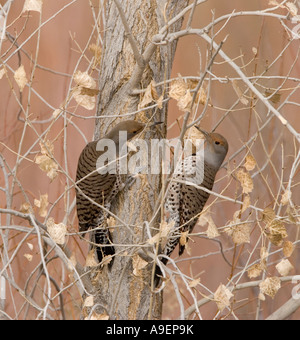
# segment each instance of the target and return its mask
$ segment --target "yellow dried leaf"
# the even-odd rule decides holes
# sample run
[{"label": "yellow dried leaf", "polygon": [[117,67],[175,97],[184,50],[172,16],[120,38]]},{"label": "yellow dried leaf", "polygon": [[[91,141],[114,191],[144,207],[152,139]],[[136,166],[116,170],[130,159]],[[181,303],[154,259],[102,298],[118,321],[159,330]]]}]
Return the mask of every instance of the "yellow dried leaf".
[{"label": "yellow dried leaf", "polygon": [[286,229],[286,228],[283,223],[283,222],[277,219],[275,213],[273,212],[275,217],[272,221],[271,216],[271,212],[269,211],[270,216],[269,214],[268,218],[264,213],[264,220],[268,219],[268,221],[266,227],[266,232],[267,236],[272,243],[277,246],[281,246],[283,242],[283,239],[287,237],[288,235]]},{"label": "yellow dried leaf", "polygon": [[14,78],[21,92],[22,92],[24,88],[28,81],[26,75],[25,69],[23,65],[22,65],[15,71],[14,76]]},{"label": "yellow dried leaf", "polygon": [[292,254],[295,248],[295,247],[291,241],[284,241],[283,246],[283,253],[285,257],[290,257]]},{"label": "yellow dried leaf", "polygon": [[214,300],[216,303],[218,307],[219,311],[221,311],[222,312],[225,308],[230,306],[230,299],[234,296],[228,288],[222,284],[220,284],[220,285],[214,294]]},{"label": "yellow dried leaf", "polygon": [[65,224],[61,223],[57,224],[55,223],[53,218],[49,218],[46,224],[47,228],[47,231],[52,239],[52,240],[58,244],[63,245],[65,242],[65,238],[67,230],[67,228]]},{"label": "yellow dried leaf", "polygon": [[43,194],[45,195],[40,195],[40,200],[34,199],[34,205],[38,207],[39,209],[39,215],[42,217],[46,217],[47,213],[47,207],[49,203],[48,200],[48,194]]},{"label": "yellow dried leaf", "polygon": [[269,207],[268,207],[263,210],[263,220],[265,223],[269,223],[273,221],[276,217],[276,215],[273,209]]},{"label": "yellow dried leaf", "polygon": [[37,156],[35,160],[35,163],[38,164],[41,170],[47,173],[47,175],[52,181],[57,175],[58,166],[56,163],[53,159],[49,158],[49,156],[45,155],[40,155],[42,156]]},{"label": "yellow dried leaf", "polygon": [[169,97],[174,99],[178,101],[181,98],[185,95],[188,89],[188,87],[184,80],[181,78],[174,80],[171,84],[169,93]]},{"label": "yellow dried leaf", "polygon": [[88,267],[94,267],[98,266],[98,263],[95,257],[95,251],[96,250],[92,249],[88,252],[86,259],[85,266]]},{"label": "yellow dried leaf", "polygon": [[43,143],[44,142],[40,142],[41,152],[42,155],[35,158],[35,163],[38,164],[41,170],[47,173],[47,175],[52,181],[57,175],[58,167],[57,163],[53,160],[54,146],[51,142],[51,141],[48,140]]},{"label": "yellow dried leaf", "polygon": [[134,255],[132,258],[133,268],[133,274],[136,276],[141,276],[142,274],[142,269],[146,267],[148,264],[149,263],[144,260],[138,255]]},{"label": "yellow dried leaf", "polygon": [[32,252],[33,248],[33,244],[29,243],[28,241],[27,244],[28,247]]},{"label": "yellow dried leaf", "polygon": [[86,72],[77,71],[74,75],[74,80],[77,85],[77,86],[73,91],[73,97],[78,104],[88,110],[93,110],[95,106],[96,102],[96,95],[100,92],[96,89],[97,85],[94,79]]},{"label": "yellow dried leaf", "polygon": [[186,94],[177,101],[177,105],[180,110],[185,112],[188,111],[188,113],[191,109],[192,99],[193,98],[190,92],[190,90],[187,90]]},{"label": "yellow dried leaf", "polygon": [[243,191],[243,193],[247,194],[253,191],[253,182],[249,172],[245,172],[245,170],[241,169],[240,169],[236,172],[236,176],[240,183],[242,187]]},{"label": "yellow dried leaf", "polygon": [[104,256],[101,262],[102,267],[103,266],[106,265],[104,266],[108,265],[112,260],[114,258],[110,255],[106,255],[108,256]]},{"label": "yellow dried leaf", "polygon": [[107,218],[107,227],[110,228],[114,228],[116,225],[116,221],[114,217],[110,216],[111,217]]},{"label": "yellow dried leaf", "polygon": [[185,232],[181,232],[181,237],[180,235],[179,243],[181,246],[185,246],[187,243],[187,242],[189,231],[183,231]]},{"label": "yellow dried leaf", "polygon": [[4,75],[5,73],[5,68],[3,67],[4,68],[0,69],[0,78],[1,80]]},{"label": "yellow dried leaf", "polygon": [[42,10],[43,0],[26,0],[24,4],[23,11],[23,12],[28,11],[36,11],[41,13]]},{"label": "yellow dried leaf", "polygon": [[69,270],[72,271],[73,271],[77,263],[76,258],[76,254],[73,252],[71,256],[68,260],[68,261],[67,265]]},{"label": "yellow dried leaf", "polygon": [[77,85],[83,87],[90,89],[95,89],[96,87],[96,83],[94,79],[86,72],[77,71],[74,75],[74,80]]},{"label": "yellow dried leaf", "polygon": [[[203,105],[206,103],[207,99],[207,93],[203,86],[201,86],[197,94],[195,101],[197,103],[199,103]],[[188,87],[191,91],[196,89],[200,81],[192,79],[187,79],[187,83],[186,81]]]},{"label": "yellow dried leaf", "polygon": [[53,156],[54,151],[54,147],[53,143],[49,140],[44,141],[46,142],[40,142],[39,145],[40,143],[41,152],[43,155],[47,155],[51,157],[52,154]]},{"label": "yellow dried leaf", "polygon": [[284,194],[282,195],[281,202],[279,202],[283,205],[287,205],[289,202],[291,198],[292,194],[290,190],[285,190]]},{"label": "yellow dried leaf", "polygon": [[87,296],[85,300],[84,299],[83,307],[92,307],[94,304],[94,297],[92,296]]},{"label": "yellow dried leaf", "polygon": [[20,211],[21,212],[25,214],[33,213],[32,212],[32,207],[30,203],[26,202],[25,202],[21,204]]},{"label": "yellow dried leaf", "polygon": [[198,220],[198,224],[202,226],[206,226],[207,223],[208,225],[208,227],[206,231],[206,236],[209,238],[215,238],[219,236],[221,236],[220,235],[216,226],[213,220],[209,211],[205,212],[206,213],[201,214]]},{"label": "yellow dried leaf", "polygon": [[78,87],[73,90],[73,97],[77,103],[79,105],[83,107],[88,110],[92,110],[95,108],[96,102],[96,98],[95,96],[91,96],[87,94],[82,94],[82,87]]},{"label": "yellow dried leaf", "polygon": [[162,221],[160,225],[160,232],[156,234],[147,241],[147,243],[152,245],[158,242],[162,242],[161,243],[162,248],[166,245],[170,231],[172,230],[175,224],[174,220],[169,223]]},{"label": "yellow dried leaf", "polygon": [[25,253],[27,254],[24,254],[24,256],[30,263],[32,261],[33,257],[33,255],[29,254]]},{"label": "yellow dried leaf", "polygon": [[162,109],[163,105],[163,95],[161,95],[157,100],[156,102],[157,104],[158,109]]},{"label": "yellow dried leaf", "polygon": [[251,202],[250,197],[247,193],[244,197],[243,204],[241,211],[242,213],[246,211],[246,209],[250,206]]},{"label": "yellow dried leaf", "polygon": [[260,251],[260,255],[261,261],[262,261],[266,260],[269,255],[268,251],[266,247],[261,247]]},{"label": "yellow dried leaf", "polygon": [[281,282],[279,278],[277,277],[271,277],[267,278],[259,284],[260,292],[262,294],[270,296],[273,299],[278,291],[281,287]]},{"label": "yellow dried leaf", "polygon": [[250,241],[251,225],[247,223],[246,224],[242,224],[233,226],[225,229],[226,232],[231,236],[234,243],[238,245],[245,243],[250,243]]},{"label": "yellow dried leaf", "polygon": [[280,275],[283,276],[287,276],[294,267],[293,266],[288,259],[284,259],[276,265],[276,268]]},{"label": "yellow dried leaf", "polygon": [[247,171],[250,171],[254,169],[256,165],[256,161],[254,157],[252,155],[248,155],[247,157],[246,155],[246,160],[244,166]]},{"label": "yellow dried leaf", "polygon": [[279,103],[281,98],[281,94],[270,90],[265,90],[264,96],[268,98],[269,100],[275,104]]},{"label": "yellow dried leaf", "polygon": [[261,263],[258,263],[253,265],[247,270],[248,276],[250,279],[252,278],[255,278],[261,275],[263,269],[261,265]]},{"label": "yellow dried leaf", "polygon": [[97,89],[93,89],[84,87],[80,87],[80,95],[84,96],[88,96],[93,97],[98,95],[100,91]]},{"label": "yellow dried leaf", "polygon": [[60,109],[56,109],[52,114],[53,118],[55,119],[61,114],[62,110],[63,109],[58,108]]},{"label": "yellow dried leaf", "polygon": [[192,96],[189,88],[185,81],[181,78],[179,78],[171,83],[169,94],[169,96],[177,101],[177,105],[180,110],[185,111],[190,111],[191,109],[192,100]]},{"label": "yellow dried leaf", "polygon": [[139,109],[146,107],[148,105],[153,102],[156,102],[159,98],[156,88],[156,84],[154,80],[152,80],[146,89],[145,93],[142,100],[139,105]]},{"label": "yellow dried leaf", "polygon": [[89,46],[89,50],[94,54],[95,62],[94,60],[94,65],[96,66],[100,64],[101,60],[102,51],[100,46],[95,44],[92,44]]}]

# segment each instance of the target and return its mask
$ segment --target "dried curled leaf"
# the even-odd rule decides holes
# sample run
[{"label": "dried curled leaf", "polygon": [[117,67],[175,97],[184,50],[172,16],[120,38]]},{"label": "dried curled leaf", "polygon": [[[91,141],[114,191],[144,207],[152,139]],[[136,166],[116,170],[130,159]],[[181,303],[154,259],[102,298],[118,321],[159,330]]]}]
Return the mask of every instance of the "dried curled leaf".
[{"label": "dried curled leaf", "polygon": [[15,71],[14,76],[14,78],[21,92],[22,92],[24,88],[28,81],[26,74],[25,69],[23,65],[22,65]]},{"label": "dried curled leaf", "polygon": [[0,69],[0,79],[2,79],[5,74],[5,68],[4,67]]},{"label": "dried curled leaf", "polygon": [[140,257],[140,256],[136,254],[132,257],[133,269],[133,274],[136,276],[142,276],[142,269],[146,267],[148,264],[148,262],[147,262]]},{"label": "dried curled leaf", "polygon": [[58,244],[63,245],[65,242],[65,238],[67,230],[67,228],[65,224],[61,223],[57,224],[55,223],[53,218],[49,218],[46,224],[47,228],[47,231],[52,239],[52,240]]},{"label": "dried curled leaf", "polygon": [[187,243],[187,242],[189,231],[185,231],[181,232],[181,237],[180,235],[179,243],[181,246],[185,246]]},{"label": "dried curled leaf", "polygon": [[253,265],[247,270],[248,276],[251,280],[251,278],[256,278],[261,275],[263,269],[261,263],[258,263]]},{"label": "dried curled leaf", "polygon": [[243,191],[243,193],[247,194],[252,192],[253,188],[253,181],[248,171],[247,173],[244,169],[240,169],[236,172],[236,176],[240,183],[242,187]]},{"label": "dried curled leaf", "polygon": [[88,252],[86,259],[85,266],[88,267],[94,267],[98,266],[98,263],[95,257],[95,251],[96,250],[92,249]]},{"label": "dried curled leaf", "polygon": [[153,102],[157,102],[159,98],[156,88],[156,84],[154,80],[152,80],[146,89],[145,93],[142,100],[139,105],[139,109],[146,107],[148,105]]},{"label": "dried curled leaf", "polygon": [[290,241],[284,241],[283,246],[283,253],[285,257],[290,257],[292,254],[295,248],[294,244]]},{"label": "dried curled leaf", "polygon": [[246,158],[244,166],[247,171],[249,171],[253,170],[256,166],[256,162],[255,158],[251,155],[247,155],[249,156],[246,156]]},{"label": "dried curled leaf", "polygon": [[208,223],[208,227],[206,231],[206,236],[209,238],[215,238],[219,236],[221,236],[220,235],[216,226],[213,220],[209,211],[204,212],[206,213],[201,214],[198,220],[198,222],[200,226],[204,226]]},{"label": "dried curled leaf", "polygon": [[87,296],[85,300],[84,299],[83,307],[92,307],[94,304],[94,298],[91,294],[91,296]]},{"label": "dried curled leaf", "polygon": [[152,245],[158,242],[162,242],[161,243],[162,248],[166,245],[170,231],[172,230],[175,224],[174,220],[169,223],[162,221],[160,225],[160,232],[156,234],[147,241],[147,243]]},{"label": "dried curled leaf", "polygon": [[100,46],[96,44],[92,44],[89,46],[89,50],[94,54],[94,66],[100,65],[101,59],[102,51]]},{"label": "dried curled leaf", "polygon": [[276,277],[271,277],[267,278],[259,284],[260,292],[262,294],[270,296],[273,299],[278,291],[281,287],[281,283],[280,278]]},{"label": "dried curled leaf", "polygon": [[243,204],[241,211],[241,213],[245,212],[248,207],[249,207],[251,203],[250,197],[247,193],[244,197]]},{"label": "dried curled leaf", "polygon": [[176,80],[174,80],[171,84],[169,93],[169,97],[174,99],[177,101],[177,105],[179,109],[186,112],[191,110],[192,100],[193,96],[192,96],[189,88],[187,83],[181,78],[180,78]]},{"label": "dried curled leaf", "polygon": [[77,71],[74,75],[74,80],[77,85],[77,87],[73,89],[73,96],[77,103],[88,110],[93,110],[95,106],[96,102],[96,95],[100,92],[96,89],[97,85],[94,79],[86,72]]},{"label": "dried curled leaf", "polygon": [[265,208],[263,212],[263,220],[266,224],[266,234],[268,238],[273,244],[277,246],[281,246],[283,242],[283,239],[287,237],[288,235],[285,227],[282,221],[277,218],[275,212],[270,208]]},{"label": "dried curled leaf", "polygon": [[39,215],[42,217],[46,217],[47,213],[47,208],[49,204],[48,199],[48,194],[43,194],[45,195],[40,195],[40,200],[34,199],[34,205],[39,208]]},{"label": "dried curled leaf", "polygon": [[219,311],[221,311],[222,312],[225,308],[230,306],[230,299],[234,296],[228,288],[222,284],[220,284],[220,285],[214,294],[214,300],[216,303],[218,307]]},{"label": "dried curled leaf", "polygon": [[288,259],[284,259],[276,265],[276,268],[280,275],[283,276],[287,276],[294,267],[293,266]]},{"label": "dried curled leaf", "polygon": [[27,214],[31,213],[33,212],[31,204],[27,202],[25,202],[21,204],[20,208],[20,212]]},{"label": "dried curled leaf", "polygon": [[225,228],[226,233],[232,237],[233,242],[237,245],[239,245],[245,243],[250,243],[250,241],[251,225],[248,223],[242,223],[242,224],[229,227]]},{"label": "dried curled leaf", "polygon": [[291,198],[292,194],[290,190],[285,190],[284,194],[282,195],[281,202],[279,202],[283,205],[287,205],[289,202]]},{"label": "dried curled leaf", "polygon": [[35,159],[35,163],[38,164],[41,170],[47,173],[47,175],[52,181],[57,175],[58,167],[57,163],[53,160],[54,147],[52,143],[50,141],[46,141],[45,143],[40,142],[41,151],[42,155],[37,156]]},{"label": "dried curled leaf", "polygon": [[26,0],[24,4],[23,11],[23,12],[28,11],[36,11],[41,13],[42,10],[43,0]]},{"label": "dried curled leaf", "polygon": [[31,254],[26,253],[25,255],[24,253],[24,257],[30,262],[32,261],[33,257],[33,255]]},{"label": "dried curled leaf", "polygon": [[86,72],[77,71],[74,75],[74,80],[77,85],[83,87],[91,89],[95,89],[96,87],[96,83],[94,79]]}]

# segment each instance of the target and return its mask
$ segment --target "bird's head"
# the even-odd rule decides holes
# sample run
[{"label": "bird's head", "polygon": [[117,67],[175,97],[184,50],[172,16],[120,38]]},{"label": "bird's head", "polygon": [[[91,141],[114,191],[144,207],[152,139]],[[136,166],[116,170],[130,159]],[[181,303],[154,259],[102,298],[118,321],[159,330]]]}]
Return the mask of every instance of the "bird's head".
[{"label": "bird's head", "polygon": [[205,161],[209,164],[217,168],[219,168],[223,162],[225,158],[228,151],[228,143],[226,139],[221,135],[213,132],[211,133],[205,131],[196,126],[197,129],[204,135],[205,139],[205,146],[204,153]]}]

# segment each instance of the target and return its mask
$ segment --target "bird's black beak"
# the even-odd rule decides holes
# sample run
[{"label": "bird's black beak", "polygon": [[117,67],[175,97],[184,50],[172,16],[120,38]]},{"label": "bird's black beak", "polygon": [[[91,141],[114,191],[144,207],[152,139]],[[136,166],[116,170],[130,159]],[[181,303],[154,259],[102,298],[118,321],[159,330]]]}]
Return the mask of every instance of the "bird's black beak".
[{"label": "bird's black beak", "polygon": [[204,135],[207,140],[209,136],[209,133],[206,131],[195,125],[196,128]]}]

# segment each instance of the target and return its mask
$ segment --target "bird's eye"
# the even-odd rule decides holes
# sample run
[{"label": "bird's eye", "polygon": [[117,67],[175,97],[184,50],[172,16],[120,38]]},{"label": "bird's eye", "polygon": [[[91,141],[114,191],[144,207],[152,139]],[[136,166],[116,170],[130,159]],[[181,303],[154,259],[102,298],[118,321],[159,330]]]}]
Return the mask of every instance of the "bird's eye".
[{"label": "bird's eye", "polygon": [[215,144],[218,145],[221,143],[219,141],[215,141]]}]

